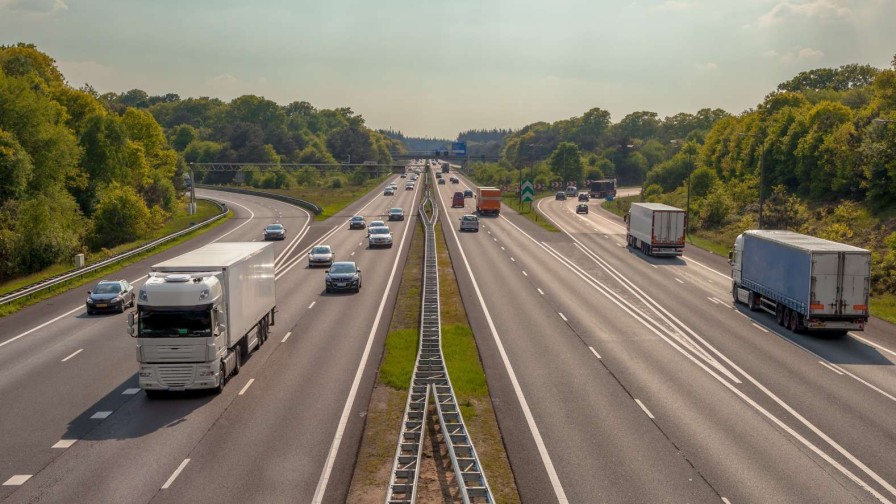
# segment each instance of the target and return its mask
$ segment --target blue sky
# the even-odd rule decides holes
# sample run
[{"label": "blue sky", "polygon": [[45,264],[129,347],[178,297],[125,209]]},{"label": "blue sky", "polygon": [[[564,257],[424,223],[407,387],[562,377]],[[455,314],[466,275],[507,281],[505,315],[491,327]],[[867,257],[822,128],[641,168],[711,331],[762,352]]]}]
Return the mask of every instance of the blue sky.
[{"label": "blue sky", "polygon": [[803,70],[857,63],[887,68],[896,51],[896,0],[686,0],[432,1],[410,0],[295,1],[277,0],[0,0],[0,43],[31,42],[55,59],[73,86],[89,83],[101,92],[140,88],[151,94],[177,93],[182,96],[213,96],[228,100],[249,92],[280,102],[307,101],[319,108],[352,107],[372,128],[394,128],[409,135],[447,137],[472,128],[518,128],[535,121],[553,121],[579,115],[596,106],[611,112],[614,123],[632,111],[649,110],[664,116],[711,107],[738,113],[757,104],[781,82]]}]

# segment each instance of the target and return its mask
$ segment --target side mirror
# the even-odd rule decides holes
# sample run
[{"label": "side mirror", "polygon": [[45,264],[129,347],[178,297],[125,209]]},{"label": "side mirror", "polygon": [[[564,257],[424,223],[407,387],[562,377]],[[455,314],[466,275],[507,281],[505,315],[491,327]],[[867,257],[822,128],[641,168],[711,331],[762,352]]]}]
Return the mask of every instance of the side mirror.
[{"label": "side mirror", "polygon": [[91,293],[91,291],[87,291],[87,294],[90,295]]},{"label": "side mirror", "polygon": [[328,273],[331,271],[328,269],[324,271],[326,272],[324,273]]},{"label": "side mirror", "polygon": [[359,267],[357,270],[358,273],[361,273],[361,269]]}]

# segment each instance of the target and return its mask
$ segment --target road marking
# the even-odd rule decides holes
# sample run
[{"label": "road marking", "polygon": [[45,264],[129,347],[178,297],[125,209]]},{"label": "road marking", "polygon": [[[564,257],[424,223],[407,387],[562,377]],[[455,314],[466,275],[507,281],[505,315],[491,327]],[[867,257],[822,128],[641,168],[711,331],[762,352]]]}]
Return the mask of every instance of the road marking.
[{"label": "road marking", "polygon": [[308,307],[308,309],[314,308],[313,307],[316,303],[316,301],[312,302]]},{"label": "road marking", "polygon": [[653,264],[651,264],[652,267],[656,269],[658,269],[658,266],[657,266]]},{"label": "road marking", "polygon": [[516,259],[514,257],[510,257],[511,261],[516,262]]},{"label": "road marking", "polygon": [[845,374],[835,367],[826,363],[822,361],[819,361],[819,364],[823,365],[837,374],[841,376]]},{"label": "road marking", "polygon": [[731,504],[731,503],[727,498],[723,497],[721,498],[724,504]]},{"label": "road marking", "polygon": [[655,418],[652,414],[647,408],[639,399],[635,399],[636,402],[640,407],[646,414],[650,419],[655,419]]},{"label": "road marking", "polygon": [[751,322],[751,326],[752,325],[763,332],[768,333],[770,332],[764,327],[754,322]]},{"label": "road marking", "polygon": [[33,476],[31,475],[14,475],[5,482],[4,481],[3,486],[19,486],[23,484]]},{"label": "road marking", "polygon": [[79,349],[68,356],[61,360],[61,362],[65,362],[72,358],[83,351],[83,349]]},{"label": "road marking", "polygon": [[750,317],[743,313],[739,311],[737,311],[738,315],[739,315],[748,320],[750,320]]},{"label": "road marking", "polygon": [[95,413],[89,418],[94,419],[104,419],[108,417],[112,414],[112,411],[99,411]]},{"label": "road marking", "polygon": [[281,343],[286,342],[287,340],[291,335],[292,334],[291,331],[289,332],[287,332],[281,341]]},{"label": "road marking", "polygon": [[713,297],[708,297],[706,298],[715,304],[719,304],[718,300],[717,302]]},{"label": "road marking", "polygon": [[502,251],[506,249],[505,248],[504,246],[501,246],[501,249]]},{"label": "road marking", "polygon": [[686,283],[684,282],[678,278],[675,278],[676,281],[682,284]]},{"label": "road marking", "polygon": [[596,358],[601,359],[601,357],[596,351],[593,347],[589,346],[589,348],[591,351],[596,357]]},{"label": "road marking", "polygon": [[64,449],[66,449],[70,447],[74,444],[76,443],[77,439],[62,439],[52,446],[51,448]]},{"label": "road marking", "polygon": [[605,234],[605,235],[602,236],[606,239],[609,239],[609,236]]},{"label": "road marking", "polygon": [[724,305],[727,304],[723,301],[717,298],[714,297],[712,298],[720,304]]},{"label": "road marking", "polygon": [[138,388],[127,388],[129,389],[125,389],[122,393],[122,395],[136,395],[142,389]]},{"label": "road marking", "polygon": [[621,247],[625,247],[625,245],[620,242],[616,242],[617,246]]},{"label": "road marking", "polygon": [[168,489],[182,471],[190,461],[191,459],[187,458],[182,462],[161,488],[162,489]]},{"label": "road marking", "polygon": [[0,343],[0,347],[2,347],[25,336],[34,332],[71,314],[81,310],[85,310],[85,307],[83,305],[79,305],[78,307],[66,312],[61,315],[16,336],[10,339]]},{"label": "road marking", "polygon": [[539,288],[537,288],[537,291],[543,296],[546,294]]},{"label": "road marking", "polygon": [[354,256],[355,254],[355,252],[353,252],[352,251],[351,256]]},{"label": "road marking", "polygon": [[492,239],[496,242],[497,242],[497,239],[495,238]]},{"label": "road marking", "polygon": [[526,271],[524,269],[522,272],[523,275],[528,277],[528,275]]},{"label": "road marking", "polygon": [[248,381],[240,391],[237,395],[244,395],[244,394],[254,382],[254,378]]},{"label": "road marking", "polygon": [[849,333],[849,335],[865,343],[873,346],[877,348],[893,355],[896,355],[896,352],[880,345],[869,340],[859,336],[853,333]]},{"label": "road marking", "polygon": [[563,320],[568,322],[568,320],[564,314],[559,312],[558,313],[559,315]]}]

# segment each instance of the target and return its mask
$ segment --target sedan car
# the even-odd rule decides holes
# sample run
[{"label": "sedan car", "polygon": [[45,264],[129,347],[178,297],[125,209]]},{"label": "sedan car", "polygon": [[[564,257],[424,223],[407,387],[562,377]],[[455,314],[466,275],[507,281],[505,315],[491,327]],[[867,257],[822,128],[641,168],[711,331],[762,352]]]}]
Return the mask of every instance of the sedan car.
[{"label": "sedan car", "polygon": [[588,205],[584,203],[579,203],[576,208],[576,213],[579,214],[579,213],[588,214],[589,212]]},{"label": "sedan car", "polygon": [[584,192],[578,194],[578,201],[583,202],[588,202],[590,198],[589,194]]},{"label": "sedan car", "polygon": [[404,213],[402,208],[395,207],[390,209],[388,213],[388,220],[392,221],[399,220],[399,221],[404,220]]},{"label": "sedan car", "polygon": [[464,198],[473,198],[474,196],[473,191],[469,189],[468,189],[463,192]]},{"label": "sedan car", "polygon": [[327,294],[336,291],[350,291],[359,292],[362,285],[361,269],[357,267],[355,262],[334,262],[330,268],[326,271],[325,285]]},{"label": "sedan car", "polygon": [[444,178],[439,178],[437,183],[440,185],[445,185],[445,183],[446,183]]},{"label": "sedan car", "polygon": [[406,184],[405,189],[408,190],[414,190],[415,188],[414,184],[411,182],[410,182]]},{"label": "sedan car", "polygon": [[91,315],[101,311],[114,311],[123,312],[128,307],[134,307],[136,298],[134,288],[125,280],[112,281],[104,280],[98,283],[88,294],[86,305],[87,314]]},{"label": "sedan car", "polygon": [[461,232],[466,231],[470,231],[479,232],[479,220],[477,216],[472,214],[468,214],[460,217],[460,225],[459,229]]},{"label": "sedan car", "polygon": [[284,226],[278,223],[274,223],[267,226],[264,230],[264,240],[281,240],[285,239],[285,234],[286,230]]},{"label": "sedan car", "polygon": [[457,184],[460,182],[458,177],[452,177],[451,176],[450,181],[452,184]]},{"label": "sedan car", "polygon": [[389,228],[385,226],[380,226],[376,227],[368,227],[368,244],[370,248],[378,247],[379,246],[392,247],[393,243],[393,237]]},{"label": "sedan car", "polygon": [[370,221],[368,224],[368,228],[386,226],[385,222],[381,220],[376,220],[374,221]]},{"label": "sedan car", "polygon": [[349,229],[362,229],[366,228],[366,222],[364,216],[356,215],[351,218],[349,222]]},{"label": "sedan car", "polygon": [[555,200],[566,200],[566,193],[562,191],[558,191],[555,195]]},{"label": "sedan car", "polygon": [[325,265],[330,266],[335,260],[335,254],[329,245],[320,245],[313,247],[309,253],[308,262],[308,267],[314,267],[320,265]]},{"label": "sedan car", "polygon": [[395,190],[390,186],[384,189],[384,196],[392,196],[395,194]]},{"label": "sedan car", "polygon": [[400,176],[400,178],[407,178],[407,174],[405,173],[401,173]]}]

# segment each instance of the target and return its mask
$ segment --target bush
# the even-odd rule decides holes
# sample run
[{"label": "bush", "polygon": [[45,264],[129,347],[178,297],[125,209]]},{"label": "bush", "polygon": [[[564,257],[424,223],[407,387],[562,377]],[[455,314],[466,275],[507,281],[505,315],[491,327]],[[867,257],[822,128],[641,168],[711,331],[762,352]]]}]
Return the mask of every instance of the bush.
[{"label": "bush", "polygon": [[151,212],[147,207],[145,202],[133,188],[114,183],[99,192],[97,206],[94,215],[94,228],[90,243],[95,247],[111,247],[146,236],[151,229],[153,224]]}]

